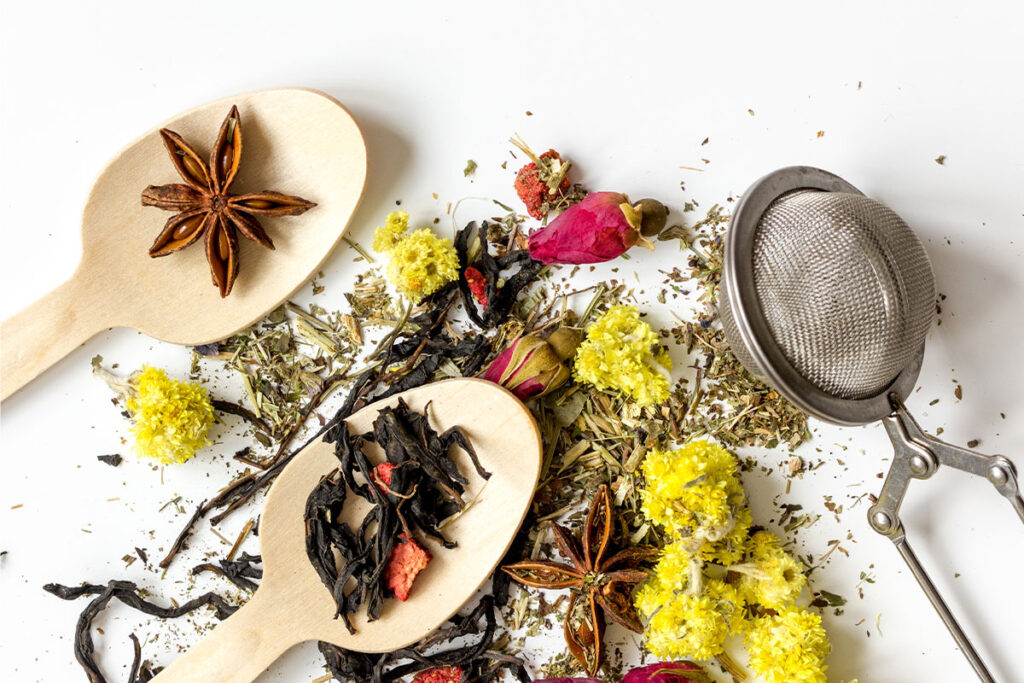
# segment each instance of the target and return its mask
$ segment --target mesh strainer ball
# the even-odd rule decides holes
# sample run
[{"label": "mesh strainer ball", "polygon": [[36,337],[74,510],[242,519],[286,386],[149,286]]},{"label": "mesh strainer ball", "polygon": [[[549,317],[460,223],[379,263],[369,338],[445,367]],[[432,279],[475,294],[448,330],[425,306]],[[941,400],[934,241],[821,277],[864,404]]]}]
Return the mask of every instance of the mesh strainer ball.
[{"label": "mesh strainer ball", "polygon": [[748,189],[733,215],[726,241],[720,312],[729,344],[742,364],[808,413],[840,424],[860,424],[875,421],[892,412],[889,393],[907,397],[917,378],[927,332],[935,312],[935,284],[930,262],[920,241],[898,215],[833,174],[809,167],[789,167],[764,176]]}]

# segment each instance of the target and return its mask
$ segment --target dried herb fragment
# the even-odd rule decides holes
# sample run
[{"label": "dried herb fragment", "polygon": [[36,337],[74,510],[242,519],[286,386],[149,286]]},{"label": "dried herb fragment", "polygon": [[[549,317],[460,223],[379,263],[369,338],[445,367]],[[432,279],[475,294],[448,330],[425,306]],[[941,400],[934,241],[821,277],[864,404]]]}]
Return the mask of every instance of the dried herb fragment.
[{"label": "dried herb fragment", "polygon": [[564,634],[569,650],[589,675],[596,675],[603,661],[603,636],[606,616],[626,628],[638,633],[644,630],[633,603],[632,591],[648,577],[648,572],[640,567],[643,561],[653,559],[655,551],[634,546],[612,554],[610,546],[615,529],[614,509],[608,486],[602,485],[594,497],[585,521],[581,543],[563,526],[553,522],[552,527],[558,548],[572,563],[566,564],[543,560],[527,560],[502,567],[513,579],[523,585],[546,589],[572,589],[564,625]]},{"label": "dried herb fragment", "polygon": [[118,467],[122,463],[123,459],[121,455],[114,453],[116,454],[102,455],[96,456],[98,461],[102,462],[110,466],[114,467]]},{"label": "dried herb fragment", "polygon": [[335,678],[343,683],[394,683],[420,673],[458,667],[462,672],[462,681],[485,683],[508,680],[502,673],[508,671],[521,683],[528,683],[532,680],[521,659],[498,652],[495,644],[496,620],[495,599],[491,596],[484,596],[476,606],[466,614],[457,616],[415,645],[388,653],[362,653],[346,650],[324,641],[318,644],[329,670]]},{"label": "dried herb fragment", "polygon": [[274,249],[273,241],[260,224],[257,216],[281,216],[301,214],[316,205],[306,199],[273,191],[235,195],[228,192],[238,172],[242,150],[242,133],[240,117],[237,107],[233,106],[222,124],[208,163],[176,133],[162,128],[160,134],[176,169],[186,184],[173,184],[147,187],[142,193],[142,204],[176,212],[167,222],[149,250],[149,255],[154,258],[168,255],[189,246],[205,236],[205,249],[213,281],[223,298],[230,294],[239,269],[239,255],[236,229],[249,239],[269,249]]}]

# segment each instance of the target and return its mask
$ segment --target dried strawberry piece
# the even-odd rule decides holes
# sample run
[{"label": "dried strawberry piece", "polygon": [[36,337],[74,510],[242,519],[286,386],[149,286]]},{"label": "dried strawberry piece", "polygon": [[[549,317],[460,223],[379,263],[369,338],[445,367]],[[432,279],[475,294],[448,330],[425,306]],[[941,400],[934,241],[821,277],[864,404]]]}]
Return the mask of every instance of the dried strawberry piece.
[{"label": "dried strawberry piece", "polygon": [[487,281],[484,275],[476,268],[472,266],[465,267],[464,276],[468,286],[475,300],[482,306],[486,308],[488,304],[488,298],[486,292],[486,285]]},{"label": "dried strawberry piece", "polygon": [[463,670],[459,666],[447,666],[445,667],[435,667],[419,673],[413,678],[412,683],[461,683]]},{"label": "dried strawberry piece", "polygon": [[392,591],[397,599],[404,602],[408,599],[412,585],[420,571],[424,569],[432,558],[429,552],[418,543],[403,533],[399,537],[399,541],[392,550],[385,573],[387,587]]},{"label": "dried strawberry piece", "polygon": [[[566,173],[553,193],[547,183],[550,175],[546,168],[540,169],[537,162],[532,162],[523,166],[517,174],[514,185],[516,192],[525,205],[530,216],[541,221],[547,213],[542,207],[548,200],[569,189],[570,181]],[[563,163],[559,153],[552,149],[540,155],[539,159],[555,163],[544,166],[559,165]]]},{"label": "dried strawberry piece", "polygon": [[378,464],[373,470],[371,477],[374,483],[381,492],[387,494],[390,490],[392,478],[392,471],[395,469],[396,465],[386,462]]}]

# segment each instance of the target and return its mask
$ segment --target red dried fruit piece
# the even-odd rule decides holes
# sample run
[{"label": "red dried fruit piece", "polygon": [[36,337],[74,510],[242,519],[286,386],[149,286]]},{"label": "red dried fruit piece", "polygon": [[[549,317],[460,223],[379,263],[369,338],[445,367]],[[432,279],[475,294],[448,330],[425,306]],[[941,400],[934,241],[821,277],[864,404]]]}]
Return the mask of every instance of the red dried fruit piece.
[{"label": "red dried fruit piece", "polygon": [[[516,192],[527,208],[528,214],[535,219],[542,220],[546,214],[542,207],[545,202],[557,196],[558,193],[568,190],[570,186],[570,181],[568,175],[564,177],[553,194],[547,183],[547,177],[544,177],[536,162],[532,162],[525,165],[518,171],[514,185]],[[549,149],[548,151],[540,155],[540,159],[557,161],[560,165],[562,160],[559,154],[553,149]]]},{"label": "red dried fruit piece", "polygon": [[377,464],[372,472],[371,478],[373,479],[373,482],[381,492],[385,494],[389,492],[392,479],[392,472],[396,466],[387,462]]},{"label": "red dried fruit piece", "polygon": [[435,667],[419,673],[413,678],[412,683],[461,683],[463,670],[459,666],[447,666],[445,667]]},{"label": "red dried fruit piece", "polygon": [[392,550],[386,570],[386,585],[400,601],[407,601],[412,585],[420,571],[424,569],[432,558],[429,552],[418,543],[403,533],[399,537],[399,541]]},{"label": "red dried fruit piece", "polygon": [[486,278],[479,270],[472,266],[465,267],[464,276],[468,286],[474,298],[482,307],[486,308],[488,304],[488,298],[486,292]]}]

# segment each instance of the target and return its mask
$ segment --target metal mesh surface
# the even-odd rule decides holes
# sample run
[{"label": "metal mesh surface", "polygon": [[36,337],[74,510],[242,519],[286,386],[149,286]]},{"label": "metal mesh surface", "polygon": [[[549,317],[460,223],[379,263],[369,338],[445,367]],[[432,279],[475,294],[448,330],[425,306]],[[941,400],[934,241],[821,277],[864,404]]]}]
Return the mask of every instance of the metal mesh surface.
[{"label": "metal mesh surface", "polygon": [[856,194],[802,190],[778,198],[761,217],[754,239],[753,258],[754,287],[766,322],[781,352],[803,377],[823,391],[839,398],[856,399],[874,396],[882,392],[913,359],[923,343],[935,312],[935,287],[929,260],[919,240],[896,214],[878,202]]}]

